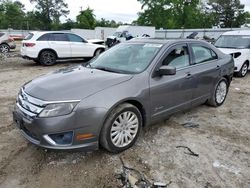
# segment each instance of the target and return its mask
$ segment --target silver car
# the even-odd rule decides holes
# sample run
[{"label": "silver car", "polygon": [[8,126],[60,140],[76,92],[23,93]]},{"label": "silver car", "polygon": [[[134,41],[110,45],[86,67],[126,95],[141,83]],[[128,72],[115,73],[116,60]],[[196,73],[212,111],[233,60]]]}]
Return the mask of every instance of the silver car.
[{"label": "silver car", "polygon": [[8,33],[2,32],[0,32],[0,53],[6,53],[10,51],[10,49],[15,49],[16,47],[16,45],[13,38],[10,37]]},{"label": "silver car", "polygon": [[224,54],[206,42],[194,40],[168,40],[139,39],[120,44],[110,49],[91,61],[87,66],[80,66],[59,70],[26,83],[21,89],[18,95],[14,112],[14,119],[23,136],[31,142],[39,146],[54,149],[73,149],[77,148],[96,149],[100,146],[111,152],[117,153],[127,149],[135,143],[142,128],[165,118],[176,112],[188,109],[204,103],[214,106],[221,106],[226,98],[234,70],[234,63],[232,57]]}]

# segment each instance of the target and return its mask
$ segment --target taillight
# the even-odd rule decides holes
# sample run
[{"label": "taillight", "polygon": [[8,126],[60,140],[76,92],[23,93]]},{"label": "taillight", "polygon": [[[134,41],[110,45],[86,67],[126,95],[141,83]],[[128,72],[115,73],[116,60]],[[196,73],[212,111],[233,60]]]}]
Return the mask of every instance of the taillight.
[{"label": "taillight", "polygon": [[34,47],[35,45],[35,43],[23,43],[23,46],[30,47]]}]

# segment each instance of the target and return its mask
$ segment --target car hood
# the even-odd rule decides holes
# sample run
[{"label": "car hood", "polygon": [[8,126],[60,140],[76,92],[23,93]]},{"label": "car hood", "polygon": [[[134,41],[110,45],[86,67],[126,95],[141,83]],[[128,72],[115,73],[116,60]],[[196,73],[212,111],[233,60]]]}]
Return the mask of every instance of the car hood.
[{"label": "car hood", "polygon": [[24,91],[28,94],[36,98],[47,101],[52,101],[75,100],[80,100],[108,88],[126,81],[132,78],[132,75],[113,73],[99,70],[95,69],[86,68],[82,66],[77,66],[79,67],[74,67],[70,68],[62,69],[37,78],[27,83],[24,87]]},{"label": "car hood", "polygon": [[241,49],[227,48],[218,48],[219,50],[226,54],[230,54],[240,52],[244,52],[249,50],[247,49]]}]

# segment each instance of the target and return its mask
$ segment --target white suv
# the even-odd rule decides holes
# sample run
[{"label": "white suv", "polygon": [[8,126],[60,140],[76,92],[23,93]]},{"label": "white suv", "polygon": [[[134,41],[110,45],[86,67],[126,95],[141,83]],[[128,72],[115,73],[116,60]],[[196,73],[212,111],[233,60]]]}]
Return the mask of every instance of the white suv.
[{"label": "white suv", "polygon": [[57,59],[62,59],[85,58],[90,58],[98,55],[105,50],[105,45],[99,45],[90,43],[84,39],[77,35],[69,32],[59,32],[55,31],[53,32],[35,32],[29,33],[29,35],[22,41],[21,54],[23,58],[28,59],[34,60],[35,62],[40,63],[44,65],[51,65],[55,64]]},{"label": "white suv", "polygon": [[219,37],[215,43],[215,46],[221,50],[223,52],[227,54],[231,54],[234,59],[235,65],[235,70],[234,70],[237,75],[238,76],[242,77],[246,76],[247,73],[250,68],[250,30],[240,30],[238,31],[232,31],[226,32]]}]

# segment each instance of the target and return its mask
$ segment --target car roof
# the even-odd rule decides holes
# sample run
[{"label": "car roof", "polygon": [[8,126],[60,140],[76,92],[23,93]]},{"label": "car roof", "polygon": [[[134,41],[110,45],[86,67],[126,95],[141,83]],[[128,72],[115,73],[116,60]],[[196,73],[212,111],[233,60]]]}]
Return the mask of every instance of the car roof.
[{"label": "car roof", "polygon": [[179,42],[191,42],[198,43],[196,42],[208,44],[206,41],[195,39],[187,39],[183,38],[177,39],[167,39],[151,38],[135,38],[129,41],[126,42],[131,43],[148,43],[165,44],[169,44]]},{"label": "car roof", "polygon": [[42,35],[42,34],[53,33],[73,33],[70,31],[34,31],[30,32],[30,33]]},{"label": "car roof", "polygon": [[250,30],[240,30],[236,31],[229,31],[222,34],[223,35],[250,35]]}]

